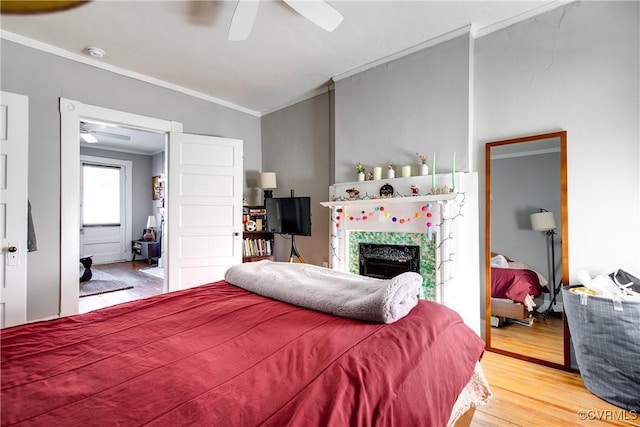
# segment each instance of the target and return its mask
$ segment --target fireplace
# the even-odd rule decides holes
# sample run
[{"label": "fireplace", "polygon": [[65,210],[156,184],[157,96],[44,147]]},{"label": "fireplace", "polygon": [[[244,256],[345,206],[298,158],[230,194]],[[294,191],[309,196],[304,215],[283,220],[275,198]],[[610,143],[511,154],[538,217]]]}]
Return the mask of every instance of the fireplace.
[{"label": "fireplace", "polygon": [[[393,276],[405,271],[416,271],[423,279],[420,294],[421,299],[437,301],[455,309],[476,332],[480,332],[480,285],[478,248],[480,244],[477,209],[478,203],[478,185],[476,173],[455,174],[455,192],[446,194],[427,194],[431,188],[451,184],[454,175],[447,173],[434,176],[415,176],[393,179],[394,198],[376,197],[383,182],[379,180],[340,183],[329,186],[329,200],[320,204],[330,209],[330,226],[329,265],[334,270],[356,274],[369,274],[377,276]],[[403,258],[376,257],[364,266],[366,273],[361,273],[360,244],[409,247],[414,246],[420,249],[413,263],[405,262]],[[356,185],[362,198],[348,200],[345,194]],[[423,189],[418,196],[413,196],[412,185]]]},{"label": "fireplace", "polygon": [[359,274],[366,276],[383,279],[387,279],[392,278],[404,272],[413,272],[420,273],[420,246],[397,245],[366,243],[359,243]]},{"label": "fireplace", "polygon": [[[350,231],[346,243],[348,247],[347,258],[348,271],[355,274],[368,275],[373,277],[394,276],[406,271],[414,271],[421,275],[423,279],[420,295],[421,299],[436,300],[436,294],[435,290],[437,258],[435,238],[429,240],[425,232],[418,233],[371,231]],[[393,262],[393,257],[376,253],[372,254],[378,260],[370,260],[384,263],[387,271],[378,271],[374,270],[372,275],[361,272],[361,246],[369,247],[368,252],[384,247],[399,250],[403,248],[411,248],[408,252],[398,257]],[[411,263],[396,260],[406,258],[410,256],[414,259]],[[371,273],[372,266],[367,266],[367,270]],[[379,265],[377,269],[383,269]],[[408,269],[407,264],[411,264]],[[415,252],[417,247],[417,255]]]}]

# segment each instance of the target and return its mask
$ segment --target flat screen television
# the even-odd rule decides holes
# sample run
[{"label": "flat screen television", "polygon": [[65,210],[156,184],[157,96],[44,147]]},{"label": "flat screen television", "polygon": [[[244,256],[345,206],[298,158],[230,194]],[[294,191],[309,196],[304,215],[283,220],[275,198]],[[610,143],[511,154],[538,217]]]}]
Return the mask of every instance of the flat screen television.
[{"label": "flat screen television", "polygon": [[265,198],[265,206],[267,214],[267,227],[268,231],[280,234],[311,236],[311,220],[310,197],[303,197],[271,198]]}]

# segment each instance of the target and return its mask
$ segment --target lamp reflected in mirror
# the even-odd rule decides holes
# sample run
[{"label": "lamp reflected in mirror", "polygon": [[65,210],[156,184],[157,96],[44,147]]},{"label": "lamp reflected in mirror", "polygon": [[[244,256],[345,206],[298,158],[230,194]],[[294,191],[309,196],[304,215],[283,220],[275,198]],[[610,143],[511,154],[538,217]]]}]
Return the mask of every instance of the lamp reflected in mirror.
[{"label": "lamp reflected in mirror", "polygon": [[553,213],[541,208],[539,212],[530,215],[532,230],[545,233],[550,242],[550,252],[549,269],[551,273],[552,280],[551,281],[553,296],[548,306],[540,306],[537,311],[542,314],[543,319],[546,319],[550,312],[555,312],[556,298],[561,286],[556,286],[557,280],[556,282],[555,253],[555,238],[554,240],[556,225]]}]

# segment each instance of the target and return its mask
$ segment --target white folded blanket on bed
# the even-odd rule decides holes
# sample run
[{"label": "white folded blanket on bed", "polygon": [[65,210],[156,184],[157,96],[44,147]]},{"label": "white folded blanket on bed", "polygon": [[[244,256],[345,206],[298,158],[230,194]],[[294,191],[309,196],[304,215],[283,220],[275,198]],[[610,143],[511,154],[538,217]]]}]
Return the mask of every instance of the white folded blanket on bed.
[{"label": "white folded blanket on bed", "polygon": [[345,317],[381,323],[392,323],[407,315],[417,304],[422,278],[418,273],[410,272],[403,273],[391,279],[385,280],[339,272],[326,268],[308,264],[264,261],[246,263],[230,267],[225,274],[225,280],[234,285],[258,294],[307,308]]}]

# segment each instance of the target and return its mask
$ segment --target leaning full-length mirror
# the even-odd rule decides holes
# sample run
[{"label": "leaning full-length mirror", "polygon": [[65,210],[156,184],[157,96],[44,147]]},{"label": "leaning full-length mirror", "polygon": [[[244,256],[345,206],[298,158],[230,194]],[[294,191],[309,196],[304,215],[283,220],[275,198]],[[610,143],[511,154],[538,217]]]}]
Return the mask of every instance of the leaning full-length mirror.
[{"label": "leaning full-length mirror", "polygon": [[568,282],[566,132],[562,131],[507,140],[490,142],[486,146],[486,300],[486,334],[487,346],[490,350],[551,366],[569,367],[568,334],[562,305],[560,288]]}]

